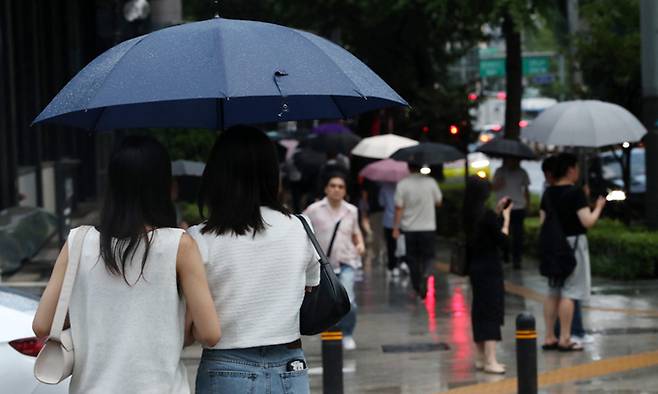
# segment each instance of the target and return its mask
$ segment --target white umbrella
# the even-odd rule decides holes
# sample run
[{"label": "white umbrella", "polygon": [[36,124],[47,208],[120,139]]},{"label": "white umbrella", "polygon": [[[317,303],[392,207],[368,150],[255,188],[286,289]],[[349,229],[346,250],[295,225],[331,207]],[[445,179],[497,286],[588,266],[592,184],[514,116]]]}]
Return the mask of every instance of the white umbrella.
[{"label": "white umbrella", "polygon": [[525,140],[542,143],[547,145],[585,147],[597,148],[610,145],[620,144],[624,142],[638,142],[647,132],[646,128],[628,111],[619,105],[595,100],[578,100],[559,103],[545,110],[524,129],[522,136]]},{"label": "white umbrella", "polygon": [[418,145],[418,141],[409,138],[403,137],[393,134],[386,134],[362,139],[352,150],[351,153],[355,155],[368,158],[381,159],[389,158],[392,154],[401,149],[413,146]]}]

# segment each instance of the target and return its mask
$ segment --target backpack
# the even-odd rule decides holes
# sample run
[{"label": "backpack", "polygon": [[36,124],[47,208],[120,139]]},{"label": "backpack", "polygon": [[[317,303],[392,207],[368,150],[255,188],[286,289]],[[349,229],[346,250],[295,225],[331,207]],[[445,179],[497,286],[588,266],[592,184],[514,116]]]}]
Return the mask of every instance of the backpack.
[{"label": "backpack", "polygon": [[545,193],[546,203],[546,215],[539,234],[540,274],[548,278],[550,287],[558,287],[563,285],[565,280],[574,270],[577,264],[575,253],[575,248],[577,248],[578,238],[574,247],[572,248],[565,235],[560,222],[557,211],[553,206],[549,193]]}]

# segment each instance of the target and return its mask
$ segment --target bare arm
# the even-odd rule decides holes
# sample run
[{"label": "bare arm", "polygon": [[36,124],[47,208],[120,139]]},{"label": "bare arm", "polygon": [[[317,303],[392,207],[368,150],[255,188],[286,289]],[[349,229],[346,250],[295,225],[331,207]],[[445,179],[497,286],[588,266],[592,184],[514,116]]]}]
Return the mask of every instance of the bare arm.
[{"label": "bare arm", "polygon": [[61,250],[54,267],[51,276],[43,294],[35,315],[32,326],[34,332],[37,337],[44,337],[49,335],[56,309],[68,262],[68,243],[65,243]]},{"label": "bare arm", "polygon": [[545,210],[540,210],[539,215],[540,220],[540,224],[543,224],[545,220],[546,216],[545,212],[543,211]]},{"label": "bare arm", "polygon": [[395,239],[399,238],[400,234],[400,225],[402,216],[404,209],[403,207],[396,206],[395,208],[394,221],[392,232],[393,238]]},{"label": "bare arm", "polygon": [[365,253],[365,245],[363,237],[361,231],[357,231],[352,234],[352,241],[356,248],[359,254],[362,255]]},{"label": "bare arm", "polygon": [[581,208],[577,213],[579,219],[584,228],[590,228],[594,226],[598,220],[600,216],[606,201],[604,197],[599,197],[596,202],[594,210],[592,210],[588,207]]},{"label": "bare arm", "polygon": [[186,327],[186,335],[193,333],[194,337],[203,344],[210,347],[215,345],[219,341],[221,334],[220,324],[210,292],[201,256],[194,240],[189,235],[185,234],[181,237],[177,258],[177,272],[181,289],[186,302],[189,316],[189,321]]}]

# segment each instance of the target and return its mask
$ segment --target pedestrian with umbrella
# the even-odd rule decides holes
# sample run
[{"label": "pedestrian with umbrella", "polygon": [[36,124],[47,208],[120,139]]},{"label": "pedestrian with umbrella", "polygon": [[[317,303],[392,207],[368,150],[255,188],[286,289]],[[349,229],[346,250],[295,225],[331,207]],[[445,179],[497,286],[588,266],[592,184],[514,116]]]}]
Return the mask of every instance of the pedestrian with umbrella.
[{"label": "pedestrian with umbrella", "polygon": [[404,232],[407,264],[409,266],[412,286],[421,299],[425,299],[427,290],[427,268],[435,254],[436,208],[442,204],[442,195],[437,183],[434,179],[421,173],[421,169],[427,166],[463,158],[463,154],[453,147],[444,144],[432,143],[422,143],[418,145],[399,150],[392,155],[392,159],[408,161],[410,174],[398,183],[395,193],[395,212],[392,235],[396,239]]},{"label": "pedestrian with umbrella", "polygon": [[397,183],[410,174],[407,163],[389,159],[385,159],[370,164],[365,167],[359,172],[359,176],[379,183],[380,187],[378,195],[378,203],[384,208],[384,212],[382,220],[382,225],[387,252],[387,264],[388,272],[391,277],[398,277],[400,273],[399,264],[399,259],[396,255],[397,244],[396,240],[393,236],[393,232],[395,213],[395,192]]},{"label": "pedestrian with umbrella", "polygon": [[[502,166],[495,171],[493,179],[493,189],[497,202],[506,197],[512,200],[513,206],[511,213],[510,232],[513,268],[517,270],[521,269],[524,238],[524,223],[530,200],[529,186],[530,180],[527,171],[520,166],[520,160],[525,159],[531,160],[536,158],[531,149],[526,145],[518,141],[509,139],[496,139],[481,146],[477,151],[481,152],[493,157],[500,157],[504,160]],[[508,263],[510,259],[510,246],[506,243],[503,248],[503,260]]]},{"label": "pedestrian with umbrella", "polygon": [[[606,146],[637,142],[647,133],[646,128],[627,110],[616,104],[594,100],[574,100],[557,104],[542,112],[523,132],[523,139],[548,145],[589,149],[598,149]],[[577,183],[578,176],[571,174],[573,168],[578,168],[572,156],[563,154],[556,157],[552,166],[552,177],[554,184],[545,191],[542,197],[542,216],[546,215],[546,202],[551,200],[548,191],[552,190],[553,197],[558,199],[556,186],[566,186]],[[581,303],[589,298],[590,292],[588,285],[592,279],[589,267],[589,251],[575,254],[579,258],[577,268],[579,274],[570,279],[569,283],[577,282],[585,290],[564,298],[568,310],[575,303],[575,308],[580,308]],[[555,349],[560,343],[563,348],[583,349],[578,342],[570,339],[571,331],[564,332],[563,317],[559,318],[561,327],[559,341],[553,333],[553,327],[548,328],[550,319],[555,319],[557,305],[553,302],[546,301],[544,311],[547,328],[547,336],[544,346],[545,350]],[[578,211],[579,220],[566,226],[565,233],[570,236],[571,240],[587,238],[584,234],[588,225],[593,225],[592,215],[599,215],[605,200],[598,199],[593,212],[589,204]],[[571,200],[580,201],[583,193],[587,204],[587,193],[581,189]],[[565,316],[570,328],[573,312]],[[561,185],[558,184],[560,177],[564,178]],[[577,249],[584,248],[582,241]],[[556,297],[551,297],[548,301],[555,301]],[[589,180],[585,178],[584,181],[587,185]],[[568,172],[572,177],[566,177]],[[562,293],[569,295],[569,291]],[[588,339],[584,335],[581,339]],[[589,174],[585,169],[584,174]]]}]

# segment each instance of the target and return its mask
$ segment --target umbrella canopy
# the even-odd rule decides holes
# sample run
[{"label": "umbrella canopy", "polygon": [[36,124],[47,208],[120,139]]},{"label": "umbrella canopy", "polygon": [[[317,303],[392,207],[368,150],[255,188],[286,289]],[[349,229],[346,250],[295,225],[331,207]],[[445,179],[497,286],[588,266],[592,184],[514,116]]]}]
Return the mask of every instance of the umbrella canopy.
[{"label": "umbrella canopy", "polygon": [[512,157],[524,160],[536,160],[537,158],[535,154],[530,147],[516,140],[501,138],[496,138],[484,144],[477,149],[478,152],[482,152],[492,157]]},{"label": "umbrella canopy", "polygon": [[424,142],[412,147],[404,148],[399,150],[390,157],[395,160],[405,161],[417,165],[434,165],[452,161],[464,158],[464,154],[454,147],[446,144],[428,142]]},{"label": "umbrella canopy", "polygon": [[309,176],[314,176],[318,175],[321,169],[325,164],[327,160],[327,155],[324,153],[318,152],[311,149],[301,149],[293,154],[293,161],[298,170],[303,174]]},{"label": "umbrella canopy", "polygon": [[354,155],[368,158],[381,159],[385,159],[390,157],[394,153],[400,149],[418,145],[418,141],[409,138],[403,137],[393,134],[386,134],[365,138],[350,152]]},{"label": "umbrella canopy", "polygon": [[593,100],[578,100],[559,103],[545,110],[523,130],[522,135],[524,139],[549,145],[582,147],[590,147],[595,148],[627,142],[635,142],[640,140],[647,132],[646,128],[628,111],[622,107],[615,104]]},{"label": "umbrella canopy", "polygon": [[390,159],[386,159],[384,160],[376,161],[364,167],[359,173],[359,175],[373,181],[384,182],[398,182],[409,174],[409,171],[407,163]]},{"label": "umbrella canopy", "polygon": [[172,176],[189,176],[202,177],[205,167],[205,163],[196,161],[182,160],[177,160],[172,162]]},{"label": "umbrella canopy", "polygon": [[317,151],[332,154],[348,154],[359,142],[361,138],[350,132],[335,134],[326,134],[314,135],[310,137],[304,142],[306,146],[308,146]]},{"label": "umbrella canopy", "polygon": [[76,75],[58,94],[33,123],[47,122],[94,130],[141,127],[196,127],[220,129],[236,124],[311,119],[335,119],[351,117],[359,113],[390,106],[407,106],[406,102],[367,66],[343,48],[314,34],[273,24],[253,21],[217,18],[210,20],[174,26],[123,42],[100,55]]}]

